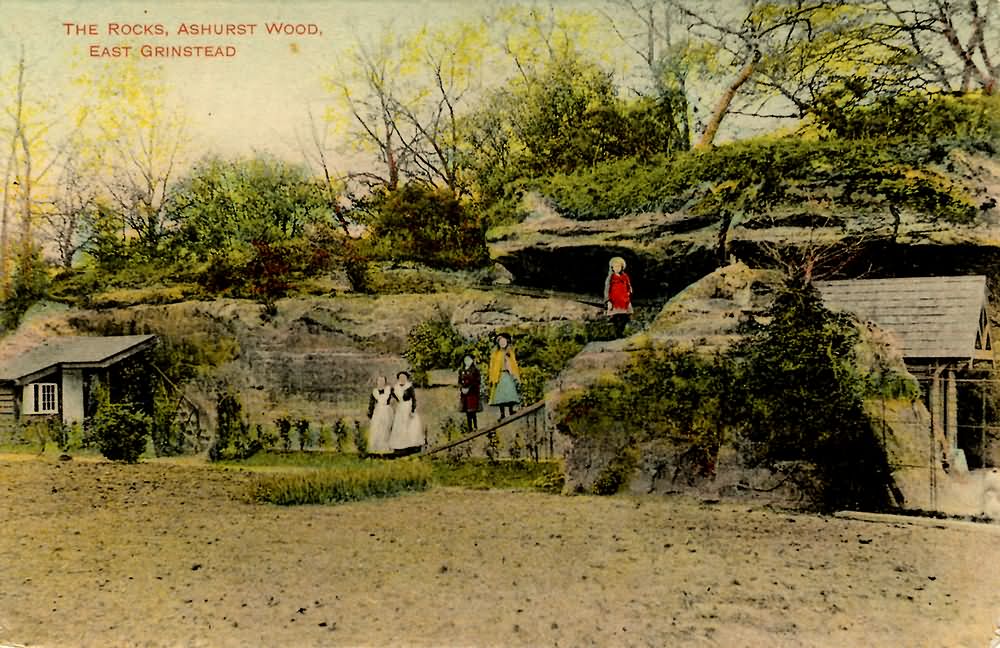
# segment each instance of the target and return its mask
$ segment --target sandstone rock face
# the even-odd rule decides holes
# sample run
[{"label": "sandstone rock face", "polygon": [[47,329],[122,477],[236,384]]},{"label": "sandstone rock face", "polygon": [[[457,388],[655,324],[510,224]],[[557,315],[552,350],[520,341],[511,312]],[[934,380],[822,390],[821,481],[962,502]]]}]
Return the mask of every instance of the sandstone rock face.
[{"label": "sandstone rock face", "polygon": [[[595,307],[566,299],[533,297],[498,291],[466,288],[449,292],[371,296],[296,297],[277,301],[278,316],[268,319],[261,318],[261,307],[253,302],[228,299],[160,305],[146,305],[110,310],[72,310],[33,319],[15,334],[4,338],[0,353],[15,353],[53,335],[151,333],[192,344],[219,362],[213,367],[206,367],[186,390],[188,397],[200,406],[202,419],[214,428],[216,393],[226,385],[238,393],[250,422],[272,427],[275,417],[284,416],[312,421],[314,431],[321,425],[328,427],[341,418],[367,423],[368,396],[378,375],[388,376],[391,382],[398,371],[410,369],[403,355],[409,330],[421,321],[440,317],[451,321],[461,333],[470,337],[506,327],[585,319],[599,312]],[[440,375],[441,386],[418,391],[418,401],[429,432],[433,438],[445,420],[458,417],[458,384]],[[495,413],[487,411],[481,421],[489,423]]]},{"label": "sandstone rock face", "polygon": [[[564,432],[567,492],[591,491],[595,481],[620,449],[601,442],[601,435],[573,428],[579,423],[560,417],[561,404],[572,395],[610,376],[629,361],[636,351],[648,345],[674,344],[681,348],[710,352],[727,348],[741,338],[740,325],[759,321],[770,304],[779,278],[775,273],[751,269],[740,263],[719,269],[693,284],[669,301],[645,332],[626,339],[589,344],[549,386],[547,399],[550,424]],[[861,326],[861,337],[856,351],[859,365],[876,381],[894,381],[901,385],[912,384],[912,397],[874,397],[865,404],[876,436],[883,442],[902,501],[897,503],[908,508],[930,508],[932,479],[942,488],[947,488],[951,478],[929,453],[930,414],[918,396],[915,380],[907,371],[892,337],[871,325]],[[802,495],[768,471],[746,467],[734,445],[722,446],[713,479],[696,479],[677,445],[660,440],[641,445],[638,465],[628,486],[634,492],[670,492],[688,490],[710,495],[735,494],[796,502]]]},{"label": "sandstone rock face", "polygon": [[756,267],[775,266],[775,257],[787,251],[810,246],[846,250],[833,269],[844,276],[881,277],[928,274],[986,274],[998,286],[995,260],[1000,242],[1000,161],[955,149],[929,171],[942,174],[956,184],[976,208],[976,219],[966,224],[942,222],[936,214],[900,209],[898,219],[876,201],[865,205],[863,196],[856,196],[862,205],[850,211],[817,218],[806,204],[812,199],[820,204],[846,191],[838,186],[802,187],[801,204],[780,205],[763,214],[735,215],[728,231],[723,232],[724,215],[689,211],[636,213],[613,219],[578,221],[561,216],[540,194],[528,193],[521,206],[529,215],[523,222],[491,229],[487,235],[491,256],[511,271],[517,283],[585,293],[601,290],[610,256],[624,257],[639,298],[668,298],[715,269],[732,255]]},{"label": "sandstone rock face", "polygon": [[682,214],[647,213],[606,220],[574,221],[558,215],[536,195],[530,194],[524,199],[532,215],[522,223],[492,229],[487,233],[490,255],[508,270],[518,284],[599,295],[603,289],[610,258],[618,255],[625,258],[637,297],[646,298],[673,294],[713,269],[715,263],[714,252],[715,228],[710,219]]}]

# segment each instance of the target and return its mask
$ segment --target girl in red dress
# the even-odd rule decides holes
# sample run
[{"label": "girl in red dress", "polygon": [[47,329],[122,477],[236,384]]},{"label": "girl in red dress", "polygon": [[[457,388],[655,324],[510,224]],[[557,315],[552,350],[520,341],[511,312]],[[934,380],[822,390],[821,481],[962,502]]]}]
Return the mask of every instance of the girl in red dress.
[{"label": "girl in red dress", "polygon": [[613,323],[616,337],[622,337],[633,310],[631,301],[632,291],[630,279],[624,271],[626,263],[622,257],[613,257],[609,263],[609,273],[605,283],[604,296],[608,315]]}]

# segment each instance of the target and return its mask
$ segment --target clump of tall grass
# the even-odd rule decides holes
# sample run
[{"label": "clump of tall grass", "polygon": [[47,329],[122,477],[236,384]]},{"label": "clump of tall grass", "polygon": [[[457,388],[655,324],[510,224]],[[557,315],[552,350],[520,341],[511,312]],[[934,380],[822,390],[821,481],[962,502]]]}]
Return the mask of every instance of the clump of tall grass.
[{"label": "clump of tall grass", "polygon": [[339,503],[395,495],[402,492],[426,490],[431,484],[432,470],[426,463],[415,461],[373,461],[360,465],[264,474],[259,475],[251,485],[251,497],[256,501],[283,505]]}]

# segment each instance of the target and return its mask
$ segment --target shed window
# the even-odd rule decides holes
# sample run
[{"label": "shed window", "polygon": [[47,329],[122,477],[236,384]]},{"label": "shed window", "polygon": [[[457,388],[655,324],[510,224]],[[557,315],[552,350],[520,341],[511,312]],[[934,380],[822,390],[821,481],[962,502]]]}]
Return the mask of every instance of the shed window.
[{"label": "shed window", "polygon": [[31,414],[45,414],[58,412],[58,397],[57,384],[53,383],[34,383],[26,386],[26,403],[25,412]]}]

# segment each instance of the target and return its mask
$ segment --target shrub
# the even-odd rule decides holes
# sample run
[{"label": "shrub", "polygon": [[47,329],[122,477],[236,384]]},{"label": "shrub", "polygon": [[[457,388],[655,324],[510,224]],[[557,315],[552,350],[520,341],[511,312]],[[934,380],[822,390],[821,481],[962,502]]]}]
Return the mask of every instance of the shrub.
[{"label": "shrub", "polygon": [[[788,473],[819,509],[830,510],[841,508],[879,509],[887,505],[891,479],[885,450],[880,446],[862,406],[868,387],[856,365],[855,349],[859,337],[858,330],[848,316],[825,310],[816,291],[809,286],[791,285],[778,295],[771,310],[772,323],[743,342],[737,350],[743,358],[738,391],[732,405],[742,423],[739,436],[750,464]],[[804,461],[814,469],[803,471],[797,466]]]},{"label": "shrub", "polygon": [[98,397],[98,406],[90,422],[92,434],[102,455],[110,460],[128,463],[136,463],[144,451],[150,436],[151,421],[148,415],[134,410],[130,403],[110,403],[107,392],[102,388],[94,388],[102,393]]},{"label": "shrub", "polygon": [[295,427],[297,435],[299,450],[303,451],[312,445],[312,441],[309,421],[305,419],[298,419],[295,423]]},{"label": "shrub", "polygon": [[4,328],[11,329],[16,328],[29,308],[38,301],[47,297],[50,284],[49,276],[39,250],[34,249],[29,253],[19,258],[14,269],[10,289],[0,307],[0,323]]},{"label": "shrub", "polygon": [[527,404],[534,403],[544,398],[544,389],[546,378],[546,374],[541,368],[534,366],[524,366],[521,370],[521,375],[519,388],[522,403]]},{"label": "shrub", "polygon": [[[780,205],[801,206],[803,192],[811,187],[833,185],[840,190],[829,200],[834,211],[882,214],[889,204],[916,210],[946,222],[967,223],[976,216],[976,204],[971,195],[957,183],[929,166],[943,161],[948,149],[941,145],[918,144],[908,138],[887,136],[861,140],[815,140],[794,136],[743,141],[704,151],[686,151],[644,162],[632,158],[604,163],[569,174],[553,175],[540,184],[540,191],[563,217],[580,220],[615,218],[643,212],[674,212],[683,208],[693,215],[712,222],[727,205],[748,213],[765,213]],[[734,188],[738,204],[725,200],[728,188]]]},{"label": "shrub", "polygon": [[293,424],[290,418],[284,416],[275,419],[275,422],[281,442],[282,449],[286,452],[290,451],[292,446],[291,433]]},{"label": "shrub", "polygon": [[417,324],[407,333],[407,347],[404,354],[412,369],[414,382],[419,385],[426,386],[426,372],[431,369],[450,368],[458,365],[467,345],[467,340],[461,336],[445,315],[441,313],[436,317]]},{"label": "shrub", "polygon": [[252,498],[256,501],[282,505],[339,503],[393,495],[404,492],[425,490],[429,487],[432,474],[431,468],[423,462],[398,460],[390,462],[373,461],[363,466],[338,467],[321,470],[306,470],[293,473],[270,474],[258,476],[252,487]]},{"label": "shrub", "polygon": [[614,495],[627,483],[636,467],[638,461],[639,451],[633,446],[628,446],[619,452],[600,473],[593,484],[592,490],[595,495]]},{"label": "shrub", "polygon": [[184,432],[176,419],[178,411],[179,400],[169,394],[165,385],[161,383],[155,386],[153,401],[153,411],[151,431],[154,450],[157,456],[169,456],[181,454],[184,449]]},{"label": "shrub", "polygon": [[469,213],[451,190],[431,188],[415,183],[409,183],[378,198],[371,228],[371,237],[375,243],[375,253],[382,258],[394,261],[416,261],[435,268],[468,269],[481,267],[489,261],[485,240],[485,228],[478,218]]},{"label": "shrub", "polygon": [[217,407],[217,428],[216,440],[209,449],[209,460],[216,461],[227,459],[246,459],[267,447],[272,441],[268,436],[264,435],[262,426],[258,425],[254,428],[242,416],[242,405],[237,395],[229,390],[218,394]]},{"label": "shrub", "polygon": [[[596,439],[616,456],[628,456],[629,448],[654,439],[667,439],[683,452],[701,459],[693,466],[693,477],[714,475],[716,456],[729,428],[730,416],[727,395],[731,390],[732,368],[728,360],[720,356],[705,356],[673,346],[643,348],[613,377],[568,398],[561,408],[560,417],[569,424],[572,435]],[[610,474],[605,481],[615,482]]]},{"label": "shrub", "polygon": [[356,452],[359,457],[363,458],[367,456],[367,438],[362,429],[358,421],[354,421],[353,438]]},{"label": "shrub", "polygon": [[340,453],[344,452],[348,435],[348,429],[343,420],[338,419],[335,423],[332,431],[332,435],[334,439],[335,447],[337,452]]}]

